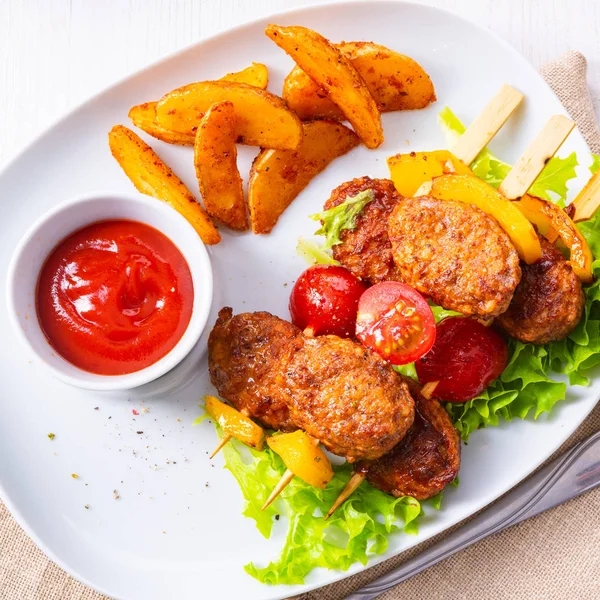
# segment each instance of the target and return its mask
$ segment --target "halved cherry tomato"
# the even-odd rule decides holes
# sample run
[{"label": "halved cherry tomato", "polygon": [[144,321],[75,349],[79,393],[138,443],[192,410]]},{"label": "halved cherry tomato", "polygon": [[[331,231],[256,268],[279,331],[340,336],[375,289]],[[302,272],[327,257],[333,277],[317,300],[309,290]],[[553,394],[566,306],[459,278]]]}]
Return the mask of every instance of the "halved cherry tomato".
[{"label": "halved cherry tomato", "polygon": [[333,334],[342,337],[350,337],[354,335],[354,331],[359,299],[367,287],[364,283],[344,267],[335,265],[314,265],[306,270],[298,279],[292,290],[289,307],[292,321],[295,325],[304,330],[310,328],[312,335],[322,335]]},{"label": "halved cherry tomato", "polygon": [[495,379],[505,370],[508,359],[508,351],[506,343],[500,334],[490,327],[486,327],[475,319],[459,317],[448,317],[440,322],[437,327],[437,336],[434,344],[429,353],[414,363],[420,383],[439,381],[433,393],[437,399],[452,402],[464,402],[477,396]]},{"label": "halved cherry tomato", "polygon": [[362,343],[376,352],[393,364],[399,365],[413,362],[428,352],[434,343],[436,332],[434,316],[428,304],[421,294],[410,286],[397,282],[383,282],[368,289],[360,298],[356,326],[356,335]]}]

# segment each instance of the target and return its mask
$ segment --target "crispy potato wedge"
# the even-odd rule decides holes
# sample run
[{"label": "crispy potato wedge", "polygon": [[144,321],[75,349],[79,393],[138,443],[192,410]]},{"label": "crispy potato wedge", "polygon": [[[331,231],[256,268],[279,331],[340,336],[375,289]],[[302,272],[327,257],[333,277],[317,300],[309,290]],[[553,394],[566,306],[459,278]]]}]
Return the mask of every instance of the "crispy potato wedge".
[{"label": "crispy potato wedge", "polygon": [[128,115],[135,126],[156,138],[167,143],[182,145],[194,145],[195,136],[193,133],[183,133],[166,129],[160,126],[156,120],[156,106],[157,102],[148,102],[131,108]]},{"label": "crispy potato wedge", "polygon": [[253,233],[270,233],[282,213],[311,180],[315,176],[326,168],[331,161],[349,151],[360,143],[358,136],[350,129],[334,121],[315,121],[303,123],[304,136],[298,150],[262,150],[256,158],[252,166],[249,183],[248,198]]},{"label": "crispy potato wedge", "polygon": [[156,121],[162,128],[185,134],[195,134],[200,121],[213,104],[226,101],[232,102],[235,107],[237,121],[238,141],[244,144],[269,148],[286,149],[295,149],[300,142],[302,134],[301,121],[285,104],[281,98],[259,88],[245,84],[225,81],[208,81],[183,86],[165,95],[156,105]]},{"label": "crispy potato wedge", "polygon": [[140,192],[164,201],[185,217],[198,233],[204,243],[210,245],[218,243],[221,239],[220,235],[212,221],[204,209],[189,191],[185,185],[139,136],[121,124],[113,127],[109,134],[109,144],[112,154],[134,185]]},{"label": "crispy potato wedge", "polygon": [[321,35],[309,29],[300,26],[282,27],[270,24],[266,29],[266,35],[291,56],[300,68],[320,87],[324,89],[330,99],[341,111],[368,148],[377,148],[384,140],[380,114],[377,105],[366,84],[349,59],[344,56],[342,52]]},{"label": "crispy potato wedge", "polygon": [[220,79],[222,81],[227,81],[239,83],[243,83],[264,89],[266,89],[268,84],[268,69],[264,64],[258,63],[251,63],[253,64],[238,72],[229,73]]},{"label": "crispy potato wedge", "polygon": [[[429,76],[417,62],[410,58],[377,44],[370,42],[346,42],[337,46],[352,63],[359,74],[364,80],[380,111],[386,112],[424,108],[436,99],[434,87]],[[296,66],[285,79],[282,96],[290,108],[295,111],[303,121],[317,118],[344,119],[344,114],[328,97],[326,90],[316,84],[306,73]]]},{"label": "crispy potato wedge", "polygon": [[[157,102],[148,102],[131,108],[128,115],[134,125],[156,138],[167,143],[182,145],[194,145],[195,141],[195,136],[194,132],[179,132],[164,128],[156,121],[156,106]],[[262,89],[266,89],[268,82],[268,72],[267,68],[264,64],[256,63],[252,63],[252,65],[239,72],[230,73],[219,79],[222,81],[228,81],[248,84]]]},{"label": "crispy potato wedge", "polygon": [[237,167],[236,132],[236,114],[232,102],[222,102],[212,106],[205,115],[198,128],[194,149],[194,163],[204,206],[209,214],[215,219],[233,229],[241,231],[248,229],[247,211],[243,193],[242,180]]},{"label": "crispy potato wedge", "polygon": [[472,174],[471,169],[449,151],[444,150],[425,152],[413,152],[395,155],[388,157],[387,162],[391,178],[397,190],[402,196],[409,197],[415,196],[424,183],[429,182],[434,178],[446,174],[454,174],[465,175]]}]

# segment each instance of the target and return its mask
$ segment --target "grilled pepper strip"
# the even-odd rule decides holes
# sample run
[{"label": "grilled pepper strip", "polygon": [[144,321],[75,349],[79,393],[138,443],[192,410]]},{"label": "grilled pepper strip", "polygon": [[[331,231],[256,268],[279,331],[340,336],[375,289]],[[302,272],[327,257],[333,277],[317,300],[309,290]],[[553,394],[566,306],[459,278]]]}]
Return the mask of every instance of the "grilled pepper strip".
[{"label": "grilled pepper strip", "polygon": [[232,407],[222,402],[214,396],[206,396],[206,411],[223,429],[227,433],[246,444],[259,450],[263,448],[264,436],[263,429],[247,417]]},{"label": "grilled pepper strip", "polygon": [[510,238],[520,257],[526,264],[531,264],[541,259],[542,253],[538,237],[535,230],[529,221],[515,205],[491,186],[473,175],[443,175],[434,179],[432,185],[431,195],[439,199],[461,201],[465,203],[474,205],[495,218]]},{"label": "grilled pepper strip", "polygon": [[398,192],[402,195],[408,197],[414,196],[423,183],[429,182],[435,177],[450,173],[466,175],[473,172],[459,159],[447,150],[426,152],[415,152],[393,155],[387,159],[390,176]]},{"label": "grilled pepper strip", "polygon": [[334,475],[330,462],[324,452],[316,445],[314,440],[303,431],[299,430],[291,433],[274,435],[267,438],[268,446],[281,457],[286,467],[295,475],[307,483],[315,487],[324,488]]},{"label": "grilled pepper strip", "polygon": [[525,195],[522,199],[513,203],[531,223],[536,225],[540,233],[552,241],[556,233],[570,252],[569,263],[577,276],[585,283],[590,283],[593,279],[592,267],[593,257],[587,242],[575,224],[565,211],[555,204],[533,196]]}]

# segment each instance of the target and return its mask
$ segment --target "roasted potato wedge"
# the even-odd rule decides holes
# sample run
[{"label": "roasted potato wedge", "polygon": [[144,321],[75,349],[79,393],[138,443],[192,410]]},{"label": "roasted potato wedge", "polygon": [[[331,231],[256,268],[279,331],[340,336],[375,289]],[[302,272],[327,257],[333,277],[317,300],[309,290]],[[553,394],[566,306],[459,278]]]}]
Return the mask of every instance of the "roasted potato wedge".
[{"label": "roasted potato wedge", "polygon": [[328,164],[336,158],[346,153],[359,144],[360,140],[352,130],[334,121],[315,121],[303,123],[304,136],[298,150],[262,150],[253,162],[250,176],[248,198],[253,233],[270,233],[280,216],[294,199],[316,175],[325,169]]},{"label": "roasted potato wedge", "polygon": [[215,219],[233,229],[242,231],[248,228],[247,211],[243,193],[242,180],[237,167],[236,132],[236,114],[232,102],[222,102],[212,106],[204,116],[198,128],[194,149],[194,163],[204,206],[209,214]]},{"label": "roasted potato wedge", "polygon": [[268,84],[268,69],[264,64],[258,63],[251,63],[253,64],[238,72],[229,73],[220,79],[222,81],[227,81],[239,83],[243,83],[264,89],[266,89]]},{"label": "roasted potato wedge", "polygon": [[[128,115],[134,125],[156,138],[167,143],[182,145],[194,145],[195,141],[195,136],[194,132],[180,132],[167,129],[161,126],[156,119],[156,106],[157,102],[148,102],[131,108]],[[230,73],[221,78],[220,80],[248,84],[262,89],[266,89],[268,82],[268,72],[267,68],[264,64],[256,63],[252,63],[252,65],[238,72]]]},{"label": "roasted potato wedge", "polygon": [[156,106],[157,102],[148,102],[131,108],[128,115],[135,126],[156,138],[167,143],[182,145],[194,145],[195,136],[193,133],[183,133],[166,129],[160,126],[156,120]]},{"label": "roasted potato wedge", "polygon": [[208,214],[189,191],[185,185],[139,136],[121,124],[113,127],[109,134],[109,145],[112,154],[134,185],[140,192],[164,201],[185,217],[198,233],[205,244],[217,244],[221,239],[220,235]]},{"label": "roasted potato wedge", "polygon": [[232,102],[235,107],[237,121],[238,141],[244,144],[269,148],[286,149],[295,149],[300,142],[302,134],[301,121],[285,104],[281,98],[259,88],[245,84],[225,81],[208,81],[183,86],[165,95],[156,105],[156,122],[164,129],[185,134],[195,134],[200,121],[213,104],[226,101]]},{"label": "roasted potato wedge", "polygon": [[[417,62],[410,58],[377,44],[370,42],[346,42],[337,46],[352,63],[359,74],[364,80],[380,111],[386,112],[424,108],[436,99],[434,87],[429,76]],[[283,98],[291,109],[295,111],[303,121],[317,118],[344,119],[344,114],[329,98],[325,89],[318,86],[306,73],[296,66],[284,80]]]},{"label": "roasted potato wedge", "polygon": [[266,35],[292,57],[297,64],[319,87],[323,88],[333,103],[337,105],[363,142],[369,148],[377,148],[384,140],[380,114],[377,105],[366,84],[348,58],[324,37],[314,31],[300,26],[282,27],[270,24],[266,29]]}]

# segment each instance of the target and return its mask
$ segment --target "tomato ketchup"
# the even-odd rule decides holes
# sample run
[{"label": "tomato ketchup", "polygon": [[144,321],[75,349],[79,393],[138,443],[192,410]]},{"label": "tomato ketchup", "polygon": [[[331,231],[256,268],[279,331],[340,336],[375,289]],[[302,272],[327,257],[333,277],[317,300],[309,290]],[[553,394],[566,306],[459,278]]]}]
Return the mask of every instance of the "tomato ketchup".
[{"label": "tomato ketchup", "polygon": [[112,220],[95,223],[77,231],[64,240],[52,251],[42,268],[38,280],[36,304],[39,322],[49,342],[58,354],[79,368],[100,375],[119,375],[135,372],[151,365],[167,354],[183,336],[191,318],[194,292],[190,270],[181,252],[164,234],[149,226],[138,222],[122,220]]}]

